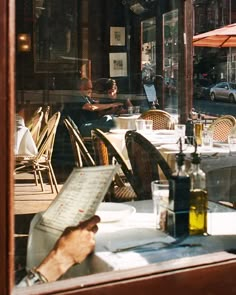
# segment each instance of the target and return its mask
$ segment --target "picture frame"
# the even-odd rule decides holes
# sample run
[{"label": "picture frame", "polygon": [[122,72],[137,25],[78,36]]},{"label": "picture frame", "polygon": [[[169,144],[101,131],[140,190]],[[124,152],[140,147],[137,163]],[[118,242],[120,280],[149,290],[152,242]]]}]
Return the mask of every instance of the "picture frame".
[{"label": "picture frame", "polygon": [[125,46],[125,27],[110,27],[110,46]]},{"label": "picture frame", "polygon": [[[71,73],[78,72],[84,63],[84,60],[79,58],[78,53],[78,46],[77,42],[78,34],[78,26],[77,22],[78,18],[77,11],[77,0],[67,0],[66,2],[62,0],[58,0],[56,1],[43,1],[42,7],[38,7],[37,1],[33,1],[33,36],[34,44],[33,42],[34,58],[34,71],[37,73]],[[57,22],[59,18],[61,22]]]},{"label": "picture frame", "polygon": [[127,76],[127,53],[125,52],[121,52],[119,53],[109,53],[109,61],[110,73],[110,77],[120,77]]}]

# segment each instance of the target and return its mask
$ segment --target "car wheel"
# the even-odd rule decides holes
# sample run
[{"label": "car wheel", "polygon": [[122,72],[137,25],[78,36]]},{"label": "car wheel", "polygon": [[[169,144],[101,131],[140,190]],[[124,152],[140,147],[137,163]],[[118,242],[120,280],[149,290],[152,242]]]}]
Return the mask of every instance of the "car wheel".
[{"label": "car wheel", "polygon": [[215,93],[213,91],[210,95],[210,99],[211,101],[215,101]]},{"label": "car wheel", "polygon": [[229,97],[229,101],[232,103],[236,102],[235,98],[233,94],[230,94]]}]

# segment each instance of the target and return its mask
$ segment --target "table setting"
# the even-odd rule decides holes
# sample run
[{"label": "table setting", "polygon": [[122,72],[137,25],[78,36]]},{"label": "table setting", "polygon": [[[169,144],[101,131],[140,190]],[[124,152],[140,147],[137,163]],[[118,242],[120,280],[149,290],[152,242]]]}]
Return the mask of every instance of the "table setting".
[{"label": "table setting", "polygon": [[[153,263],[158,263],[164,261],[175,261],[174,264],[179,259],[184,259],[199,255],[220,251],[232,248],[236,241],[236,236],[230,235],[186,236],[175,238],[156,228],[156,217],[154,213],[153,204],[153,200],[147,200],[143,201],[133,201],[120,204],[107,202],[104,208],[105,203],[101,203],[101,207],[97,210],[96,214],[101,216],[101,221],[99,225],[99,230],[96,235],[96,247],[94,253],[90,256],[80,265],[72,267],[62,278],[69,278],[79,276],[116,270],[122,270],[149,265]],[[37,245],[32,241],[26,253],[30,253],[27,259],[27,266],[29,268],[38,263],[43,256],[46,255],[47,249],[37,249]],[[33,226],[39,216],[36,215],[31,226],[29,237],[31,238]],[[115,213],[115,218],[112,217],[112,213]]]},{"label": "table setting", "polygon": [[14,154],[17,155],[28,155],[33,156],[37,155],[38,151],[36,145],[30,132],[28,128],[24,126],[17,126],[16,129],[15,133],[15,137]]},{"label": "table setting", "polygon": [[[207,173],[207,181],[209,192],[209,198],[218,201],[222,200],[232,202],[236,202],[236,183],[233,176],[236,172],[236,156],[234,151],[230,150],[230,146],[228,142],[220,142],[210,139],[210,145],[205,139],[204,135],[203,133],[202,144],[197,146],[197,152],[200,153],[201,159],[201,166],[204,172]],[[181,148],[186,156],[186,165],[190,167],[191,154],[194,152],[194,147],[192,144],[194,138],[186,137],[184,133],[181,135],[177,130],[147,130],[136,130],[139,132],[151,142],[161,153],[173,171],[175,168],[175,156],[179,149],[179,145],[178,141],[180,135],[184,139],[184,143]],[[107,136],[120,152],[127,161],[129,160],[125,143],[125,134],[128,129],[121,129],[117,128],[110,131]]]}]

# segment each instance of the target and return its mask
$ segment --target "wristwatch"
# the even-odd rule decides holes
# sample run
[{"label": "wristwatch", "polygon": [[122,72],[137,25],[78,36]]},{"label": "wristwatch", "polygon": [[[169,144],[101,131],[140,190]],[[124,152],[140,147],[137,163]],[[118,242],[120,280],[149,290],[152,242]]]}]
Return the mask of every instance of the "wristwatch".
[{"label": "wristwatch", "polygon": [[28,273],[26,277],[26,282],[28,286],[31,286],[44,283],[47,283],[48,281],[40,272],[33,268],[34,269],[31,269]]}]

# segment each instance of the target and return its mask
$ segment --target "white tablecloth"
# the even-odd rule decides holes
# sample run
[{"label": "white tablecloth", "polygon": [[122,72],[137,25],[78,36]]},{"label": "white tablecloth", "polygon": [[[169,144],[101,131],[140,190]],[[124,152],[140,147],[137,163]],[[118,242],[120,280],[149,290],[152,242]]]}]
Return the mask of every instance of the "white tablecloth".
[{"label": "white tablecloth", "polygon": [[28,128],[24,126],[21,126],[16,128],[15,137],[15,144],[14,151],[15,155],[37,155],[38,151],[36,145]]},{"label": "white tablecloth", "polygon": [[[205,171],[207,178],[208,195],[211,200],[217,201],[221,200],[223,201],[236,202],[236,156],[230,156],[228,146],[224,144],[224,145],[215,146],[208,150],[200,147],[198,150],[201,154],[202,159],[201,164],[202,169]],[[170,135],[164,135],[165,131],[161,131],[161,130],[152,134],[145,134],[148,140],[153,143],[162,154],[174,172],[175,166],[175,155],[178,151],[178,145],[173,144],[176,139],[171,130],[166,131]],[[122,154],[128,162],[128,155],[125,143],[125,130],[118,130],[114,133],[108,133],[107,136]],[[187,158],[187,164],[190,163],[190,156],[194,149],[191,145],[187,145],[183,147]]]},{"label": "white tablecloth", "polygon": [[123,129],[127,129],[134,130],[136,129],[135,123],[136,121],[140,116],[140,114],[135,114],[131,115],[127,114],[128,115],[120,115],[120,116],[115,118],[117,128]]},{"label": "white tablecloth", "polygon": [[[88,258],[85,262],[78,266],[72,268],[63,278],[96,273],[126,269],[148,265],[153,263],[186,257],[191,257],[197,255],[219,251],[223,249],[229,249],[235,246],[236,236],[190,236],[183,240],[181,238],[180,243],[187,245],[197,244],[199,246],[193,247],[189,246],[168,248],[168,244],[172,243],[175,239],[165,233],[155,229],[154,224],[154,218],[152,200],[145,201],[136,201],[125,203],[125,204],[136,208],[136,212],[116,222],[100,223],[98,232],[96,235],[96,246],[95,253]],[[45,237],[45,232],[39,231],[37,236],[33,235],[35,223],[39,217],[38,213],[31,223],[27,253],[27,266],[30,268],[38,264],[42,260],[52,246],[47,244]],[[128,247],[132,247],[140,245],[138,247],[125,250]],[[118,253],[117,249],[122,249]]]}]

